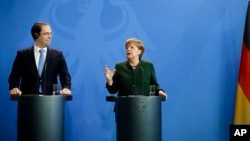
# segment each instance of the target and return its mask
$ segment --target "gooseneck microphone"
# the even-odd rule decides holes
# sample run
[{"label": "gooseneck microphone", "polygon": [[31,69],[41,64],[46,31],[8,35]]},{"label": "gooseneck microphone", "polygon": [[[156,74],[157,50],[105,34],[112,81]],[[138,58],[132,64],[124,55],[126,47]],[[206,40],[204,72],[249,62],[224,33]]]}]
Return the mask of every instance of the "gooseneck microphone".
[{"label": "gooseneck microphone", "polygon": [[133,69],[134,75],[134,79],[135,79],[134,83],[135,83],[133,86],[133,95],[136,95],[136,69]]},{"label": "gooseneck microphone", "polygon": [[47,66],[47,62],[45,62],[44,69],[44,80],[43,78],[44,82],[44,90],[43,94],[46,95],[47,93],[46,89],[47,91],[46,86],[46,74]]},{"label": "gooseneck microphone", "polygon": [[143,92],[142,90],[143,94],[144,95],[145,95],[144,92],[144,70],[141,64],[140,67],[141,71],[142,69],[142,82]]},{"label": "gooseneck microphone", "polygon": [[39,95],[39,91],[40,81],[40,77],[41,76],[37,75],[37,79],[36,90],[37,91],[36,94]]}]

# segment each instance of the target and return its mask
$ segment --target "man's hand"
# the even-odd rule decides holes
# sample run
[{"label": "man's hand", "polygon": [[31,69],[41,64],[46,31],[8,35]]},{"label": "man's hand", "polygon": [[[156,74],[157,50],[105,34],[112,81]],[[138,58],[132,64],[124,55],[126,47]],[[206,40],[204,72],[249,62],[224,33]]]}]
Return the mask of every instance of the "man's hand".
[{"label": "man's hand", "polygon": [[62,88],[64,89],[60,90],[60,94],[65,95],[71,95],[71,90],[70,90],[67,88]]},{"label": "man's hand", "polygon": [[19,88],[14,88],[10,90],[10,95],[15,95],[20,96],[22,93]]}]

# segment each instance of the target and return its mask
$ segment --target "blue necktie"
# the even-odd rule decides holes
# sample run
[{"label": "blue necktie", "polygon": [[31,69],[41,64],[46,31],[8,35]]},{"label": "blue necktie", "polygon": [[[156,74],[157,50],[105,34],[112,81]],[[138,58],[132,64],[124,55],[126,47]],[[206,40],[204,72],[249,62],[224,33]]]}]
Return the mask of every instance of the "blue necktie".
[{"label": "blue necktie", "polygon": [[[41,77],[44,65],[45,59],[44,54],[45,50],[44,49],[40,49],[40,51],[39,49],[40,55],[38,67],[39,76]],[[39,92],[42,92],[42,89],[40,84],[39,88]]]}]

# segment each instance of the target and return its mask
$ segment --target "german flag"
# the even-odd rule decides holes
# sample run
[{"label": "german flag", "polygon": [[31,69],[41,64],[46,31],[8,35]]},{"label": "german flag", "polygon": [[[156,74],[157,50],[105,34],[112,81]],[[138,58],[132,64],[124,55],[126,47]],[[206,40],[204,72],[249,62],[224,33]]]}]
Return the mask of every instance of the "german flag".
[{"label": "german flag", "polygon": [[238,80],[237,92],[235,105],[234,124],[237,125],[250,125],[250,7],[249,2],[248,0],[248,5],[246,17],[244,33],[242,48],[241,58],[240,65]]}]

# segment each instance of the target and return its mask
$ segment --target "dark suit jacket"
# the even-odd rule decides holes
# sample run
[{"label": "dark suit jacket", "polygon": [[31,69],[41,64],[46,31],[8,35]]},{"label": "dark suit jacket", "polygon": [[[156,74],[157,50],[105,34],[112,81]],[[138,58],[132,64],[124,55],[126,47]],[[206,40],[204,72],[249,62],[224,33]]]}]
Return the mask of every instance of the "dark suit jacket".
[{"label": "dark suit jacket", "polygon": [[68,68],[64,57],[62,52],[49,47],[47,49],[47,53],[45,63],[42,74],[41,78],[39,76],[35,61],[34,48],[35,47],[30,47],[32,48],[29,48],[17,51],[17,54],[13,64],[11,72],[9,76],[8,83],[9,81],[9,89],[15,88],[16,87],[21,89],[23,95],[28,94],[38,94],[39,84],[43,85],[42,86],[43,92],[45,94],[52,94],[52,85],[58,83],[58,75],[59,77],[62,88],[66,88],[71,89],[71,77],[68,71]]},{"label": "dark suit jacket", "polygon": [[109,93],[114,94],[118,92],[118,96],[138,95],[144,95],[148,96],[149,94],[149,85],[155,85],[156,89],[156,95],[158,95],[159,90],[164,90],[162,89],[161,89],[157,81],[154,66],[151,62],[141,60],[135,70],[131,67],[127,61],[117,63],[115,67],[116,71],[113,77],[113,85],[111,86],[106,85],[107,89]]}]

